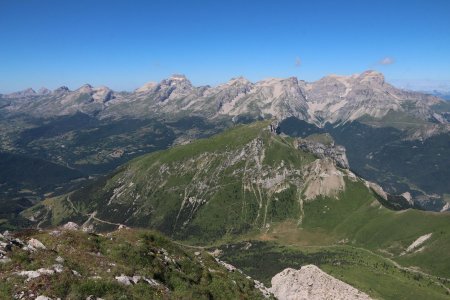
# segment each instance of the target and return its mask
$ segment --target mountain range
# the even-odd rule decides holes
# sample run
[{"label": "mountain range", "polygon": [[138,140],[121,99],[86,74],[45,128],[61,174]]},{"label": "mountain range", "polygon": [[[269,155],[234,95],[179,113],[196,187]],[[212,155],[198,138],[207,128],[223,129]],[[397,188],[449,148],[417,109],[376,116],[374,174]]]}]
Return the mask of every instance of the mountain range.
[{"label": "mountain range", "polygon": [[331,75],[314,82],[306,82],[293,77],[284,79],[272,78],[253,83],[242,77],[234,78],[227,82],[214,87],[206,86],[195,87],[184,75],[174,75],[158,83],[150,82],[132,92],[115,92],[106,87],[94,88],[87,84],[73,91],[64,86],[52,91],[44,88],[36,92],[31,89],[1,96],[3,114],[10,115],[19,113],[41,118],[74,114],[80,112],[96,116],[101,119],[131,117],[136,118],[160,116],[174,118],[186,115],[199,115],[209,119],[255,117],[269,118],[274,117],[281,120],[290,117],[295,117],[321,127],[328,122],[332,124],[350,122],[365,116],[378,119],[387,115],[389,111],[404,113],[418,119],[439,124],[448,124],[447,116],[434,107],[444,104],[442,99],[434,96],[399,89],[385,82],[383,74],[373,71],[367,71],[361,74],[346,76]]},{"label": "mountain range", "polygon": [[[241,77],[214,87],[195,87],[184,75],[175,75],[158,83],[149,83],[131,92],[117,92],[105,87],[85,85],[74,91],[64,87],[53,90],[26,91],[0,96],[0,212],[0,228],[14,230],[26,227],[35,229],[0,236],[1,277],[11,279],[0,281],[0,295],[34,298],[36,293],[53,297],[95,298],[100,297],[181,297],[220,298],[222,290],[232,297],[259,298],[276,296],[283,300],[290,293],[310,293],[321,297],[330,293],[344,297],[446,299],[450,293],[448,259],[450,152],[449,103],[435,96],[398,89],[386,82],[380,73],[369,71],[351,76],[331,75],[312,83],[293,78],[265,80],[253,83]],[[315,278],[313,282],[293,284],[304,277]],[[77,255],[91,258],[76,262]],[[147,230],[158,230],[166,237]]]},{"label": "mountain range", "polygon": [[[338,144],[346,148],[351,170],[376,183],[392,194],[410,193],[417,208],[437,211],[445,209],[450,193],[447,183],[450,178],[448,157],[450,149],[450,103],[432,95],[398,89],[385,81],[384,76],[376,71],[368,71],[350,76],[331,75],[314,82],[305,82],[294,77],[283,79],[271,78],[254,83],[240,76],[216,87],[205,86],[195,87],[184,75],[174,75],[158,83],[150,82],[132,92],[117,92],[105,87],[93,87],[87,84],[73,91],[64,86],[52,91],[43,88],[36,92],[30,89],[15,93],[0,95],[0,151],[12,155],[19,155],[59,165],[69,173],[81,172],[77,181],[107,173],[129,160],[140,155],[215,134],[237,123],[245,123],[261,119],[278,119],[282,133],[303,138],[312,133],[329,133]],[[57,191],[53,188],[37,190],[33,184],[19,178],[12,183],[5,179],[3,183],[8,187],[0,198],[15,199],[34,197],[43,199],[45,194],[65,191],[75,184],[60,184]],[[52,171],[41,168],[42,177]]]}]

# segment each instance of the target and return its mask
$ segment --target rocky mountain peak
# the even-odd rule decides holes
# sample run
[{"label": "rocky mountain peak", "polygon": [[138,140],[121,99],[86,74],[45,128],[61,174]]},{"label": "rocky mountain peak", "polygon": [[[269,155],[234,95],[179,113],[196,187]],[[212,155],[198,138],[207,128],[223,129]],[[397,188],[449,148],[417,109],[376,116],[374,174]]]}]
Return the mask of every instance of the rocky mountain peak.
[{"label": "rocky mountain peak", "polygon": [[160,86],[167,86],[179,88],[186,88],[191,89],[194,87],[193,86],[186,76],[181,74],[174,74],[168,78],[161,81]]},{"label": "rocky mountain peak", "polygon": [[113,91],[109,88],[105,86],[101,86],[94,89],[93,90],[92,98],[93,98],[95,102],[106,102],[114,98]]},{"label": "rocky mountain peak", "polygon": [[[130,115],[140,115],[143,110],[166,114],[197,113],[211,118],[227,116],[231,118],[241,115],[256,117],[275,117],[281,120],[288,117],[295,117],[320,126],[329,123],[341,123],[358,119],[366,115],[378,119],[384,117],[389,111],[400,112],[425,120],[438,120],[440,124],[446,120],[442,113],[436,112],[432,106],[442,102],[437,98],[400,90],[385,82],[384,75],[371,69],[362,73],[348,76],[330,75],[314,82],[299,81],[296,77],[282,78],[270,78],[253,83],[243,77],[235,77],[225,83],[212,87],[194,87],[185,75],[175,74],[158,83],[150,82],[135,90],[135,93],[122,94],[118,93],[114,95],[109,89],[101,90],[85,84],[76,91],[90,94],[95,101],[105,102],[113,98],[119,99],[102,108],[104,115],[123,115],[125,110]],[[55,95],[64,97],[72,95],[66,86],[55,90]],[[5,97],[24,97],[25,93],[35,97],[43,96],[30,91],[12,94]],[[45,107],[40,111],[64,113],[68,110]],[[137,100],[144,110],[125,104]],[[83,111],[88,111],[88,108],[79,108]],[[93,95],[98,93],[103,95],[97,97]],[[44,100],[42,105],[48,105]],[[84,105],[90,105],[88,100]],[[181,101],[167,101],[176,99]],[[411,105],[404,105],[407,101]],[[62,107],[67,108],[66,104]]]},{"label": "rocky mountain peak", "polygon": [[59,94],[63,93],[70,92],[70,89],[66,86],[62,86],[54,90],[54,93]]},{"label": "rocky mountain peak", "polygon": [[44,87],[42,87],[38,90],[38,94],[41,95],[47,95],[51,93],[52,92],[48,89]]},{"label": "rocky mountain peak", "polygon": [[293,76],[290,77],[286,79],[286,80],[293,83],[294,84],[298,84],[298,82],[299,82],[297,77]]},{"label": "rocky mountain peak", "polygon": [[146,99],[152,99],[151,103],[167,103],[166,100],[183,98],[192,95],[198,95],[200,88],[194,87],[190,81],[184,75],[178,74],[174,74],[168,78],[163,80],[159,83],[148,83],[143,86],[135,91],[137,93],[142,93],[148,96]]},{"label": "rocky mountain peak", "polygon": [[173,75],[169,77],[169,79],[174,80],[179,80],[181,81],[188,80],[186,76],[183,74],[173,74]]},{"label": "rocky mountain peak", "polygon": [[144,93],[153,90],[158,84],[155,82],[149,82],[136,89],[135,92],[140,93]]},{"label": "rocky mountain peak", "polygon": [[317,81],[310,83],[315,85],[319,84],[323,83],[322,84],[326,83],[344,81],[353,78],[357,78],[353,76],[347,76],[334,74],[330,74],[321,78]]},{"label": "rocky mountain peak", "polygon": [[240,77],[235,77],[230,79],[227,83],[229,85],[247,85],[252,84],[249,80],[242,76],[238,76]]},{"label": "rocky mountain peak", "polygon": [[83,85],[75,91],[82,93],[91,93],[93,91],[93,87],[89,84],[85,84]]},{"label": "rocky mountain peak", "polygon": [[359,79],[361,83],[367,83],[372,84],[383,85],[385,81],[384,75],[382,73],[372,70],[367,70],[359,75],[358,78]]},{"label": "rocky mountain peak", "polygon": [[299,82],[297,78],[295,77],[290,77],[286,78],[268,78],[263,80],[256,83],[256,85],[263,86],[267,86],[275,88],[280,87],[288,88],[293,87],[297,87],[299,86]]},{"label": "rocky mountain peak", "polygon": [[109,87],[105,86],[98,86],[100,87],[96,87],[94,90],[97,92],[107,92],[112,91]]},{"label": "rocky mountain peak", "polygon": [[35,89],[29,88],[27,89],[26,89],[23,91],[22,92],[23,95],[34,95],[37,93],[33,90]]},{"label": "rocky mountain peak", "polygon": [[27,88],[27,89],[7,95],[9,99],[10,98],[20,98],[24,97],[35,96],[36,94],[36,92],[31,88]]},{"label": "rocky mountain peak", "polygon": [[173,74],[173,75],[166,79],[161,82],[170,85],[180,85],[180,84],[184,85],[188,85],[192,86],[191,82],[188,79],[185,75],[181,74]]}]

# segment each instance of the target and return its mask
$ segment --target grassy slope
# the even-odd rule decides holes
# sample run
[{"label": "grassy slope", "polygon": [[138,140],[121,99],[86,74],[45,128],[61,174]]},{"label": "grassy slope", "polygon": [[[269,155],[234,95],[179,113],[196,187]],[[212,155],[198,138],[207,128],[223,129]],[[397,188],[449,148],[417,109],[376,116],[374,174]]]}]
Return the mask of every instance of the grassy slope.
[{"label": "grassy slope", "polygon": [[[384,208],[377,202],[372,193],[359,182],[346,181],[347,189],[339,196],[339,200],[327,198],[319,198],[304,205],[304,216],[303,224],[299,226],[292,222],[279,223],[261,238],[277,239],[280,243],[301,246],[322,246],[342,244],[365,248],[383,255],[390,257],[406,266],[415,265],[425,271],[436,275],[450,278],[450,262],[448,258],[450,247],[450,213],[437,213],[420,211],[411,209],[397,212]],[[424,250],[416,253],[400,255],[409,245],[419,237],[429,233],[433,233],[432,237],[424,243]]]},{"label": "grassy slope", "polygon": [[281,243],[272,241],[251,241],[251,246],[246,242],[220,247],[224,252],[222,259],[240,267],[246,273],[270,285],[271,277],[286,268],[299,268],[304,265],[315,264],[331,275],[367,293],[377,299],[448,299],[448,295],[439,280],[427,277],[399,269],[391,262],[382,257],[365,250],[343,245],[339,246],[304,247],[294,246],[286,246]]},{"label": "grassy slope", "polygon": [[[14,294],[24,290],[26,294],[45,295],[54,299],[58,297],[65,299],[85,299],[91,295],[105,299],[262,299],[261,293],[255,289],[253,281],[247,280],[243,274],[236,272],[229,272],[215,261],[213,257],[204,251],[192,249],[176,244],[154,231],[122,230],[103,236],[73,231],[64,231],[57,235],[41,232],[24,233],[20,238],[25,241],[32,237],[40,240],[48,249],[30,253],[16,247],[8,255],[12,258],[11,262],[0,265],[0,299],[11,299]],[[51,268],[58,256],[64,259],[62,272],[51,275],[45,275],[24,283],[24,278],[14,274],[19,270],[36,270],[40,268]],[[137,275],[156,280],[161,285],[155,288],[144,282],[128,286],[119,284],[114,277],[123,274],[129,276]],[[75,275],[71,270],[77,271],[80,275]]]},{"label": "grassy slope", "polygon": [[[447,290],[443,286],[450,287],[450,281],[443,279],[450,277],[450,264],[448,257],[450,246],[450,213],[436,213],[413,210],[397,212],[386,209],[377,202],[371,192],[360,183],[347,181],[347,189],[337,199],[321,198],[305,204],[303,224],[299,226],[294,220],[277,223],[266,233],[246,236],[243,240],[259,240],[253,250],[245,251],[242,246],[222,247],[225,252],[224,259],[240,267],[249,274],[269,284],[272,276],[286,267],[297,267],[311,263],[316,264],[332,275],[364,291],[377,298],[392,299],[441,299],[448,298]],[[416,238],[427,233],[433,233],[432,237],[424,243],[424,250],[416,253],[400,255]]]},{"label": "grassy slope", "polygon": [[[450,263],[447,258],[450,248],[450,213],[437,213],[414,210],[395,212],[380,206],[364,186],[348,182],[346,191],[338,202],[331,199],[320,199],[305,205],[305,221],[304,225],[305,229],[320,228],[326,231],[337,239],[348,239],[350,244],[374,250],[384,250],[390,252],[400,261],[406,263],[412,262],[424,270],[441,276],[450,277]],[[433,232],[432,238],[425,243],[425,249],[419,253],[409,255],[399,256],[410,244],[420,236]]]},{"label": "grassy slope", "polygon": [[[275,195],[269,195],[254,183],[254,192],[243,188],[244,176],[253,176],[257,174],[245,173],[244,169],[255,168],[254,156],[229,165],[226,161],[245,151],[247,145],[257,137],[264,145],[263,165],[268,172],[276,172],[274,167],[280,165],[282,160],[287,165],[299,167],[314,160],[311,155],[294,149],[290,140],[275,136],[262,129],[268,125],[267,121],[245,126],[239,126],[209,139],[199,140],[189,144],[154,153],[135,159],[111,176],[91,187],[87,187],[74,193],[69,196],[71,201],[80,213],[74,213],[73,208],[66,196],[45,201],[31,212],[46,206],[52,207],[51,220],[45,225],[58,225],[70,219],[79,222],[86,220],[88,212],[97,211],[97,217],[113,222],[126,223],[132,226],[156,228],[174,237],[201,241],[218,239],[228,235],[239,234],[253,228],[261,227],[270,222],[300,215],[300,208],[296,196],[297,192],[293,185]],[[189,193],[208,200],[206,205],[201,205],[190,222],[186,226],[182,226],[186,219],[190,219],[188,208],[179,213],[184,194]],[[111,196],[123,187],[129,190],[120,193],[120,199],[110,205],[106,205]],[[206,194],[198,190],[202,188],[202,183],[209,184],[209,189]],[[169,171],[160,176],[161,168],[168,168]],[[139,209],[133,210],[128,209],[136,202]],[[135,200],[138,192],[141,200]],[[221,166],[221,171],[217,172],[217,166]],[[182,164],[184,171],[181,175]],[[179,221],[175,221],[179,214]]]},{"label": "grassy slope", "polygon": [[[339,200],[322,198],[304,205],[305,216],[302,226],[297,225],[295,221],[286,221],[278,223],[266,233],[246,236],[243,240],[249,240],[253,245],[246,251],[244,243],[221,247],[224,252],[224,259],[241,268],[248,274],[269,284],[272,276],[287,267],[298,268],[303,265],[312,263],[319,266],[330,274],[366,292],[375,298],[392,299],[449,299],[445,286],[450,287],[450,282],[442,278],[450,278],[450,264],[448,258],[450,243],[450,215],[412,210],[395,212],[382,207],[362,184],[347,181],[347,190],[339,196]],[[418,253],[399,256],[418,236],[433,232],[432,238],[424,243],[425,249]],[[421,270],[434,276],[429,276],[413,270]],[[410,268],[398,267],[397,262],[402,265]]]}]

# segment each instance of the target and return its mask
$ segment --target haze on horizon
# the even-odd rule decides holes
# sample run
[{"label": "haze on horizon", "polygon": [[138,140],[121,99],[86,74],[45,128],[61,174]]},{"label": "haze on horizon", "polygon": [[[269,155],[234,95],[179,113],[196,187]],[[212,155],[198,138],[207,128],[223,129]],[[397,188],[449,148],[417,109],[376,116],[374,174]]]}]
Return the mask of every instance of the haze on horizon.
[{"label": "haze on horizon", "polygon": [[215,85],[241,75],[255,82],[268,77],[297,77],[311,82],[331,73],[348,75],[371,69],[384,73],[387,80],[404,87],[420,89],[450,88],[450,2],[442,0],[430,1],[378,1],[372,4],[361,1],[316,1],[312,3],[304,1],[199,1],[132,1],[65,1],[48,0],[36,1],[0,1],[1,16],[0,21],[0,38],[5,44],[0,49],[0,93],[7,93],[31,87],[37,89],[43,86],[53,89],[64,84],[74,90],[85,83],[108,86],[116,90],[132,90],[149,81],[158,81],[175,73],[183,73],[196,85]]}]

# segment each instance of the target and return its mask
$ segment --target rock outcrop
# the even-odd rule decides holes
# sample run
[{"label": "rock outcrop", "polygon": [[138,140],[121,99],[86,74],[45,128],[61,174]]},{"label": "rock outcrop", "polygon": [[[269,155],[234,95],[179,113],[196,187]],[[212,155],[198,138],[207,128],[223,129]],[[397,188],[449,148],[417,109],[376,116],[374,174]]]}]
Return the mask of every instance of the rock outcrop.
[{"label": "rock outcrop", "polygon": [[411,195],[408,191],[400,195],[395,195],[387,193],[381,186],[373,182],[365,181],[365,185],[377,195],[380,203],[389,208],[395,210],[402,210],[414,207],[415,205]]},{"label": "rock outcrop", "polygon": [[69,222],[64,225],[61,227],[65,230],[73,230],[75,231],[80,229],[80,226],[77,224],[73,222]]},{"label": "rock outcrop", "polygon": [[327,274],[314,265],[307,265],[298,270],[288,268],[277,274],[271,280],[272,286],[270,290],[278,300],[320,300],[324,299],[345,300],[353,300],[351,299],[366,300],[371,299],[368,295],[345,283]]},{"label": "rock outcrop", "polygon": [[311,153],[320,158],[330,157],[336,164],[338,166],[345,169],[349,168],[348,160],[346,154],[346,148],[340,145],[336,145],[332,140],[329,144],[325,144],[305,139],[298,139],[296,143],[296,147],[303,150]]},{"label": "rock outcrop", "polygon": [[13,250],[17,249],[21,249],[28,252],[34,252],[40,250],[47,250],[44,244],[35,238],[31,238],[27,243],[9,233],[10,232],[6,231],[2,234],[0,234],[0,264],[5,263],[9,263],[11,260],[10,255]]},{"label": "rock outcrop", "polygon": [[345,182],[344,178],[345,174],[335,166],[334,162],[329,158],[322,158],[324,159],[319,159],[310,164],[306,170],[304,195],[306,200],[313,200],[319,196],[337,197],[339,193],[345,191]]},{"label": "rock outcrop", "polygon": [[269,131],[274,134],[280,134],[281,132],[281,131],[278,121],[276,121],[272,122],[269,126]]}]

